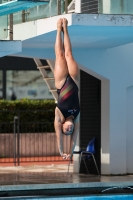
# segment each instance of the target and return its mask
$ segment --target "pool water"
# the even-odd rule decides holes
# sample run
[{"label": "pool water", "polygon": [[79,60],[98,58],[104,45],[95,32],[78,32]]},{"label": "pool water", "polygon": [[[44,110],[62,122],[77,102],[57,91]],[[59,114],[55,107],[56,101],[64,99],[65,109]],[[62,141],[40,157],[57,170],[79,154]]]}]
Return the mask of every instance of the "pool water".
[{"label": "pool water", "polygon": [[[28,198],[30,197],[25,198],[27,197],[21,197],[23,198],[19,197],[18,199],[21,200],[133,200],[133,195],[129,194],[130,195],[102,195],[86,196],[81,196],[65,197],[51,197],[53,198],[49,197],[34,197],[32,198],[33,197]],[[13,198],[14,200],[16,200],[17,198]]]},{"label": "pool water", "polygon": [[[90,196],[86,197],[81,197],[77,199],[79,200],[133,200],[133,195],[103,195],[105,196],[102,195],[100,196],[94,196],[88,197]],[[77,200],[75,199],[74,199],[72,200]]]}]

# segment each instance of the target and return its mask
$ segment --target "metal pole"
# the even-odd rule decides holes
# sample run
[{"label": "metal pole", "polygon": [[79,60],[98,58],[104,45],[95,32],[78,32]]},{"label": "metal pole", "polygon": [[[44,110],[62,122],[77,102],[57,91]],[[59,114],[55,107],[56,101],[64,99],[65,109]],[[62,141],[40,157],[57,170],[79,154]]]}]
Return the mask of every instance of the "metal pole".
[{"label": "metal pole", "polygon": [[57,0],[57,3],[58,15],[61,15],[61,0]]},{"label": "metal pole", "polygon": [[19,133],[20,129],[19,131],[20,121],[20,111],[18,114],[18,124],[17,128],[18,138],[17,145],[17,149],[18,163],[18,167],[20,164],[20,155],[19,148],[20,144],[19,146],[20,142],[20,131]]},{"label": "metal pole", "polygon": [[9,30],[11,30],[9,32],[10,40],[13,40],[13,14],[11,14],[9,15],[10,19],[10,26]]},{"label": "metal pole", "polygon": [[23,10],[22,13],[22,23],[26,21],[25,18],[25,10]]},{"label": "metal pole", "polygon": [[16,121],[17,123],[18,117],[16,115],[14,118],[14,166],[16,166],[16,135],[17,125]]},{"label": "metal pole", "polygon": [[26,22],[27,18],[27,14],[28,16],[29,14],[31,13],[24,10],[22,12],[22,23]]},{"label": "metal pole", "polygon": [[68,12],[68,0],[65,0],[65,14],[69,13]]}]

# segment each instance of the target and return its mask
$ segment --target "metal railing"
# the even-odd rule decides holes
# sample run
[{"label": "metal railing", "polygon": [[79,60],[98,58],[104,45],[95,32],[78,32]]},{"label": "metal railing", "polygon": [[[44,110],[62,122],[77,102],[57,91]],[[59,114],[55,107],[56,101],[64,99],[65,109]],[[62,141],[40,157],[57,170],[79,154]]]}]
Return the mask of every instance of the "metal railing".
[{"label": "metal railing", "polygon": [[22,23],[39,19],[46,18],[54,16],[63,14],[68,12],[67,8],[68,6],[68,0],[50,0],[50,3],[47,5],[42,5],[31,8],[11,14],[7,16],[7,15],[3,17],[4,16],[0,16],[0,39],[4,39],[8,37],[9,34],[9,40],[13,40],[13,25]]},{"label": "metal railing", "polygon": [[81,2],[81,13],[82,13],[86,14],[84,13],[93,14],[93,13],[97,14],[100,6],[99,0],[91,0],[87,1],[83,0]]},{"label": "metal railing", "polygon": [[[75,0],[75,7],[78,9],[74,11],[77,12],[79,12],[85,14],[127,14],[133,14],[133,1],[129,0]],[[82,8],[77,8],[78,6]]]},{"label": "metal railing", "polygon": [[9,40],[13,40],[13,25],[22,23],[39,19],[46,18],[54,16],[63,14],[68,12],[67,6],[68,8],[68,0],[50,0],[50,3],[47,5],[42,5],[27,9],[28,10],[25,10],[13,13],[13,14],[2,16],[0,16],[0,39],[4,39],[8,37],[9,34]]},{"label": "metal railing", "polygon": [[[31,118],[34,112],[38,112],[42,113],[44,111],[40,110],[42,111],[15,111],[17,115],[13,117],[12,116],[11,122],[6,122],[0,121],[0,163],[14,163],[15,166],[24,163],[56,162],[63,161],[61,156],[59,154],[58,148],[57,146],[56,135],[54,131],[54,125],[53,121],[49,122],[45,121],[41,122],[42,118],[41,117],[40,121],[32,122],[32,119],[25,122],[22,120],[22,116],[24,116],[24,112],[28,114],[31,114]],[[70,146],[70,137],[63,136],[64,150],[65,152],[69,152]],[[8,111],[0,111],[7,115]],[[44,112],[45,118],[46,116],[46,112]]]},{"label": "metal railing", "polygon": [[[43,18],[46,18],[58,15],[69,13],[73,13],[92,14],[133,14],[133,1],[129,0],[78,0],[50,0],[49,4],[47,5],[42,5],[15,13],[8,17],[9,18],[7,21],[7,17],[5,17],[1,16],[0,19],[0,29],[1,27],[0,34],[0,39],[3,39],[7,37],[8,33],[10,34],[10,40],[14,39],[13,38],[13,28],[12,24],[18,24]],[[11,21],[10,18],[12,18],[12,15],[13,15],[13,19]],[[7,23],[8,20],[8,25]]]}]

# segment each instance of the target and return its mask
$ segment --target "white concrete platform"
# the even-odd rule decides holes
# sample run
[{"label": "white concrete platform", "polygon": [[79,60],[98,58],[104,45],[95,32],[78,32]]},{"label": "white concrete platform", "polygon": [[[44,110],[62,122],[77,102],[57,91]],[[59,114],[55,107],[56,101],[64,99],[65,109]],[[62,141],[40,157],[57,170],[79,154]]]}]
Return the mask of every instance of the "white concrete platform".
[{"label": "white concrete platform", "polygon": [[20,41],[10,41],[0,40],[0,57],[2,57],[8,55],[9,55],[23,51],[22,50],[22,42]]},{"label": "white concrete platform", "polygon": [[68,19],[69,32],[74,54],[76,55],[82,49],[87,50],[94,49],[92,50],[101,49],[105,49],[117,47],[126,44],[133,42],[133,19],[132,15],[106,15],[98,14],[100,15],[94,14],[65,14],[67,15],[55,16],[50,18],[42,19],[21,24],[14,25],[14,40],[23,40],[23,49],[19,56],[28,57],[33,57],[45,59],[55,59],[54,51],[54,47],[56,34],[56,23],[59,18],[64,17]]}]

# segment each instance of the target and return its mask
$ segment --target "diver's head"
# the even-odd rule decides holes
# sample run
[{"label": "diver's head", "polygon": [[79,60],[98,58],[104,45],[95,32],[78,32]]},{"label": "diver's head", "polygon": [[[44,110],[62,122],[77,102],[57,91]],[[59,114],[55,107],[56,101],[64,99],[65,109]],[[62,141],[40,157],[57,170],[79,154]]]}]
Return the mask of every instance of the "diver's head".
[{"label": "diver's head", "polygon": [[69,119],[66,119],[64,123],[62,125],[62,130],[65,135],[71,135],[73,133],[74,129],[74,124],[72,119],[71,118],[67,118]]}]

